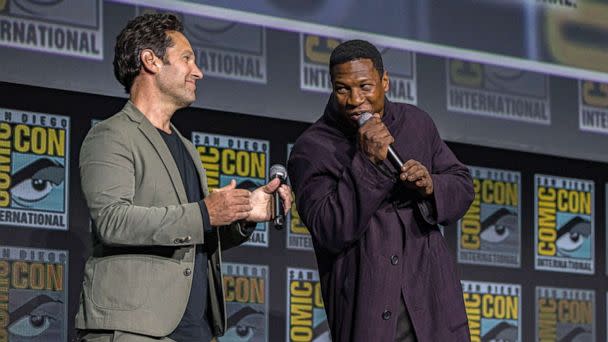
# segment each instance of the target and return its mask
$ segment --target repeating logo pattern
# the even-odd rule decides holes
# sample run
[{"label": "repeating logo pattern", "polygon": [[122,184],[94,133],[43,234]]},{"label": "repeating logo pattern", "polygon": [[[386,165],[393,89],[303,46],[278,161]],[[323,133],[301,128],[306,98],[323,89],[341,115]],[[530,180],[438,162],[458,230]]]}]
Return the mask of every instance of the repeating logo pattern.
[{"label": "repeating logo pattern", "polygon": [[2,0],[0,4],[0,26],[2,30],[0,37],[0,46],[12,47],[71,56],[103,60],[103,17],[101,0],[59,0],[49,1],[27,0]]},{"label": "repeating logo pattern", "polygon": [[318,342],[331,341],[331,337],[324,308],[318,271],[314,269],[298,268],[293,268],[289,267],[287,270],[287,314],[286,341],[294,342],[313,341]]},{"label": "repeating logo pattern", "polygon": [[471,336],[471,341],[508,341],[510,342],[521,341],[521,285],[471,281],[462,281],[465,307],[469,324],[469,328]]},{"label": "repeating logo pattern", "polygon": [[546,124],[551,124],[550,103],[547,76],[532,72],[453,59],[447,59],[446,63],[447,75],[447,108],[450,111],[533,123]]},{"label": "repeating logo pattern", "polygon": [[536,287],[536,341],[568,341],[577,342],[596,341],[595,336],[594,314],[595,310],[595,291],[565,288],[541,287]]},{"label": "repeating logo pattern", "polygon": [[521,243],[521,176],[519,172],[477,167],[470,167],[475,193],[475,199],[468,210],[458,224],[458,261],[462,263],[514,267],[520,267]]},{"label": "repeating logo pattern", "polygon": [[43,342],[50,341],[67,341],[68,257],[68,252],[63,250],[39,249],[4,246],[0,246],[0,323],[0,341],[22,341]]},{"label": "repeating logo pattern", "polygon": [[536,174],[535,179],[535,239],[536,243],[535,268],[541,270],[594,274],[594,237],[595,233],[594,204],[594,183],[590,181]]},{"label": "repeating logo pattern", "polygon": [[[228,185],[233,178],[237,181],[237,187],[252,190],[267,183],[267,175],[270,145],[268,141],[231,136],[215,135],[199,132],[192,132],[192,140],[198,152],[206,172],[209,189],[214,189]],[[268,223],[258,223],[249,241],[244,245],[268,247]]]},{"label": "repeating logo pattern", "polygon": [[223,263],[222,267],[224,282],[225,295],[227,314],[227,324],[225,335],[217,339],[221,342],[240,342],[244,341],[259,342],[268,342],[268,276],[268,266],[264,265],[255,265],[236,263]]},{"label": "repeating logo pattern", "polygon": [[65,116],[0,109],[0,179],[0,225],[67,230],[68,226],[68,179],[70,118]]}]

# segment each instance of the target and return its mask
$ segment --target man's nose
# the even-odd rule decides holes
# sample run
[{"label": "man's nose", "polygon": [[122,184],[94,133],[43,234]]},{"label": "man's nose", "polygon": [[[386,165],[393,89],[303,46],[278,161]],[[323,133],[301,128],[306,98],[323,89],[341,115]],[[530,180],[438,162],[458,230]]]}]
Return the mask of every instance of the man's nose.
[{"label": "man's nose", "polygon": [[192,76],[196,79],[202,79],[203,77],[203,73],[201,69],[195,63],[194,66],[192,73]]},{"label": "man's nose", "polygon": [[350,95],[348,99],[348,104],[351,106],[356,107],[363,103],[365,98],[359,89],[352,89],[350,93]]}]

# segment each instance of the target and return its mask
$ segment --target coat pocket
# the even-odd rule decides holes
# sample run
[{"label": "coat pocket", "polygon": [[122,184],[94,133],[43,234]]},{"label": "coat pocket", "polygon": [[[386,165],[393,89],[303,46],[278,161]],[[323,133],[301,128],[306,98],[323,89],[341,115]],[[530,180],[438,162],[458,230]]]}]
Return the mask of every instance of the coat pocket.
[{"label": "coat pocket", "polygon": [[92,273],[90,277],[91,295],[91,301],[100,308],[118,310],[134,310],[142,306],[148,299],[150,286],[157,286],[155,278],[158,275],[154,272],[159,264],[168,263],[170,259],[137,255],[122,255],[116,256],[106,257],[95,260],[92,268],[88,268],[88,271]]}]

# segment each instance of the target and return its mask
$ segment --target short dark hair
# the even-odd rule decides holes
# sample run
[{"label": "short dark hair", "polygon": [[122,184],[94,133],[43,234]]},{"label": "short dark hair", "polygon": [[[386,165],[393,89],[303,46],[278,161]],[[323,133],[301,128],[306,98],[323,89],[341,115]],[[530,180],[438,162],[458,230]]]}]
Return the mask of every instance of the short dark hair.
[{"label": "short dark hair", "polygon": [[330,74],[333,80],[333,66],[360,59],[370,59],[372,62],[374,67],[378,72],[381,78],[383,76],[384,70],[382,58],[380,53],[374,45],[364,40],[350,40],[342,43],[333,50],[330,57],[329,68]]},{"label": "short dark hair", "polygon": [[139,73],[142,65],[140,58],[141,51],[145,49],[151,49],[157,57],[165,60],[166,49],[175,45],[166,31],[172,31],[183,32],[183,26],[180,20],[174,14],[145,14],[132,19],[120,33],[116,39],[115,52],[113,64],[115,77],[124,87],[126,92],[129,93],[134,80]]}]

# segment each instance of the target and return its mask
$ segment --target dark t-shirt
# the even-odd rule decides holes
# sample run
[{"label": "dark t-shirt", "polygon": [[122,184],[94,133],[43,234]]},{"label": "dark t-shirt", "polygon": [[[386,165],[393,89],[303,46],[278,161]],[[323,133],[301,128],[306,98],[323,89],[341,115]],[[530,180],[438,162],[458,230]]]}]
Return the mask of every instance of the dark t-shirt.
[{"label": "dark t-shirt", "polygon": [[[180,322],[176,328],[168,337],[176,341],[183,342],[192,342],[209,341],[213,337],[206,312],[208,293],[207,255],[204,250],[202,245],[197,245],[196,250],[194,268],[192,275],[192,287],[185,312]],[[200,207],[203,220],[203,226],[205,231],[209,231],[211,228],[207,210],[202,200],[203,195],[199,178],[193,161],[186,147],[175,132],[168,134],[161,130],[158,130],[163,138],[173,157],[180,173],[187,197],[189,203],[198,202]]]}]

